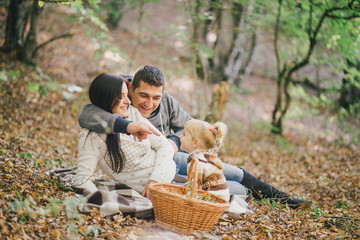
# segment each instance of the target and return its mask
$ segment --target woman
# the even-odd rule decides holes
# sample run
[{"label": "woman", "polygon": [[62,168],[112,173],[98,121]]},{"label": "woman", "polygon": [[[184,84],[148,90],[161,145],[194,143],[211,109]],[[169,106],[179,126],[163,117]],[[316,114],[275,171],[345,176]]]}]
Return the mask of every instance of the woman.
[{"label": "woman", "polygon": [[[175,175],[175,164],[172,158],[174,149],[164,136],[157,136],[154,134],[147,135],[147,139],[140,141],[132,135],[122,134],[99,134],[87,129],[83,129],[79,135],[78,160],[77,175],[73,178],[75,187],[88,189],[91,193],[98,190],[93,182],[95,169],[98,165],[102,171],[115,181],[125,184],[139,192],[144,196],[148,196],[148,185],[155,182],[166,183],[170,183]],[[127,96],[128,92],[125,80],[118,76],[103,73],[96,77],[91,84],[89,90],[89,96],[91,103],[101,108],[110,113],[118,114],[129,120],[144,122],[151,126],[150,122],[141,116],[137,109],[130,105],[130,101]]]}]

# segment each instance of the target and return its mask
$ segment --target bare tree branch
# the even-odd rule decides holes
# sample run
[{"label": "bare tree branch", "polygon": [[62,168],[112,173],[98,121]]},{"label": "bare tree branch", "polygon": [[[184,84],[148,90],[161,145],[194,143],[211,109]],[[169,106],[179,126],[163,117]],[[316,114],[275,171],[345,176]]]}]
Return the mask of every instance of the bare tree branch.
[{"label": "bare tree branch", "polygon": [[[353,1],[345,6],[341,7],[335,7],[326,9],[322,9],[322,12],[319,19],[316,25],[313,20],[313,7],[317,6],[321,7],[323,4],[317,5],[313,1],[309,0],[311,4],[310,9],[308,22],[309,26],[308,33],[309,44],[307,52],[305,56],[299,61],[295,61],[290,64],[284,63],[284,66],[280,73],[279,68],[279,60],[277,55],[278,71],[277,88],[277,92],[276,101],[274,109],[272,113],[272,126],[274,126],[272,132],[282,134],[282,119],[285,115],[287,111],[290,104],[291,98],[288,88],[290,82],[295,82],[292,78],[292,74],[309,63],[310,56],[312,55],[315,46],[317,42],[317,36],[319,33],[325,19],[330,17],[337,18],[347,20],[358,17],[358,13],[354,12],[357,6],[354,6],[355,2]],[[277,48],[278,28],[282,0],[278,0],[279,4],[278,10],[276,18],[274,38],[275,54],[277,54]],[[344,11],[346,16],[342,17],[335,14],[340,12]],[[303,83],[315,88],[315,86],[310,84],[310,82],[303,81]],[[283,98],[285,103],[283,104]],[[313,24],[315,25],[313,29]]]},{"label": "bare tree branch", "polygon": [[322,4],[320,3],[315,3],[313,0],[309,0],[310,3],[315,6],[320,6]]},{"label": "bare tree branch", "polygon": [[360,15],[355,14],[348,16],[341,16],[331,15],[329,14],[326,16],[332,19],[343,19],[348,20],[356,18],[360,18]]},{"label": "bare tree branch", "polygon": [[308,35],[311,36],[312,32],[311,34],[312,28],[312,19],[313,7],[314,6],[310,5],[309,18],[309,28]]},{"label": "bare tree branch", "polygon": [[[326,17],[333,16],[330,14],[337,11],[348,10],[350,9],[346,6],[347,7],[336,7],[325,10],[320,19],[313,33],[309,35],[309,39],[310,43],[309,49],[305,58],[297,64],[289,71],[288,76],[291,76],[291,74],[307,64],[314,48],[316,44],[316,39],[324,20],[325,20]],[[347,19],[349,18],[345,18],[343,19]]]},{"label": "bare tree branch", "polygon": [[279,28],[281,13],[282,4],[282,0],[279,0],[278,3],[278,9],[276,18],[275,29],[274,43],[275,53],[277,65],[277,72],[279,76],[280,74],[280,56],[278,50],[278,42]]},{"label": "bare tree branch", "polygon": [[305,80],[294,80],[293,78],[292,83],[296,85],[301,85],[316,91],[321,91],[321,92],[325,90],[326,89],[321,88],[315,84],[311,82],[308,78],[303,79]]},{"label": "bare tree branch", "polygon": [[[70,0],[42,0],[42,2],[47,3],[71,3],[75,1]],[[84,1],[82,2],[86,2],[88,1]]]},{"label": "bare tree branch", "polygon": [[36,56],[37,51],[41,48],[54,41],[62,38],[73,37],[74,35],[75,34],[66,33],[68,34],[64,34],[57,36],[56,36],[38,45],[35,49],[33,53],[33,56]]}]

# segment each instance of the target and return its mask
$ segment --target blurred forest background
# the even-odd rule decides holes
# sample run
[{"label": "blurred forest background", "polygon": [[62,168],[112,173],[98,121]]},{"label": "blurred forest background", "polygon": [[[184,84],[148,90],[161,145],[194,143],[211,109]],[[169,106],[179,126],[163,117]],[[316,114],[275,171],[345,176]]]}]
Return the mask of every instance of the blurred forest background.
[{"label": "blurred forest background", "polygon": [[356,0],[207,0],[200,1],[182,0],[77,0],[73,1],[1,0],[0,5],[0,170],[0,235],[6,239],[80,239],[84,238],[113,239],[120,238],[143,239],[147,236],[171,238],[155,226],[153,222],[119,215],[113,221],[103,218],[96,210],[90,215],[79,214],[74,194],[46,175],[46,171],[55,167],[70,167],[76,164],[77,136],[80,130],[76,117],[87,102],[87,88],[92,79],[101,72],[117,74],[133,74],[137,68],[147,64],[157,65],[166,76],[166,88],[192,116],[213,122],[220,120],[228,124],[230,131],[221,153],[223,161],[242,167],[277,188],[313,202],[312,208],[305,210],[291,210],[274,202],[250,202],[257,212],[237,220],[221,220],[208,235],[185,238],[244,239],[273,238],[287,239],[322,238],[360,238],[359,218],[360,101],[360,2]]}]

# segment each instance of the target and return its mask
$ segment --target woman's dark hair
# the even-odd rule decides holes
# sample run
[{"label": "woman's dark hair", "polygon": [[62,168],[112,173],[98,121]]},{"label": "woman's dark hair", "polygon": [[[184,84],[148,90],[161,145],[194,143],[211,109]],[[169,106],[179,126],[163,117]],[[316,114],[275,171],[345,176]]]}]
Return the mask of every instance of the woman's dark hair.
[{"label": "woman's dark hair", "polygon": [[121,98],[121,92],[124,81],[122,77],[110,74],[102,73],[95,78],[92,82],[89,89],[89,96],[91,103],[103,109],[108,112],[112,113],[113,108],[118,102]]},{"label": "woman's dark hair", "polygon": [[[114,108],[121,98],[122,87],[124,82],[127,83],[122,77],[110,74],[102,73],[95,78],[92,82],[89,89],[89,96],[91,103],[101,108],[110,113],[112,113],[112,109]],[[125,156],[121,148],[118,134],[107,134],[106,140],[107,150],[110,158],[111,168],[115,173],[120,173],[123,167],[125,160]]]}]

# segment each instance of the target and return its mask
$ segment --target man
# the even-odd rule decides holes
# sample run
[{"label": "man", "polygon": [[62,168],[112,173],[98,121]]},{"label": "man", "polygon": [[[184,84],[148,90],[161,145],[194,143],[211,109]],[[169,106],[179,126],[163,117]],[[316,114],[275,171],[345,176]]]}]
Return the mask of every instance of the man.
[{"label": "man", "polygon": [[[168,93],[164,91],[165,83],[165,79],[160,69],[154,66],[147,65],[138,69],[129,85],[129,97],[132,101],[132,105],[138,109],[142,116],[146,118],[159,130],[165,135],[172,144],[176,153],[174,159],[177,166],[179,175],[186,175],[187,167],[186,161],[188,154],[183,152],[177,153],[179,149],[181,149],[179,136],[182,134],[184,125],[191,117],[187,112],[183,110],[177,101]],[[248,188],[256,199],[268,198],[278,200],[283,204],[287,204],[292,208],[308,206],[309,204],[303,200],[292,198],[288,195],[261,181],[251,174],[240,168],[228,164],[224,164],[224,174],[229,184],[230,192],[238,194],[247,192],[242,186]],[[143,139],[152,131],[142,132],[142,129],[137,127],[135,123],[130,123],[126,120],[115,114],[111,114],[91,104],[85,106],[79,116],[79,123],[81,127],[88,128],[100,133],[115,133],[119,132],[133,134],[129,129],[137,129],[133,131]],[[131,80],[131,76],[127,75],[122,76]]]}]

